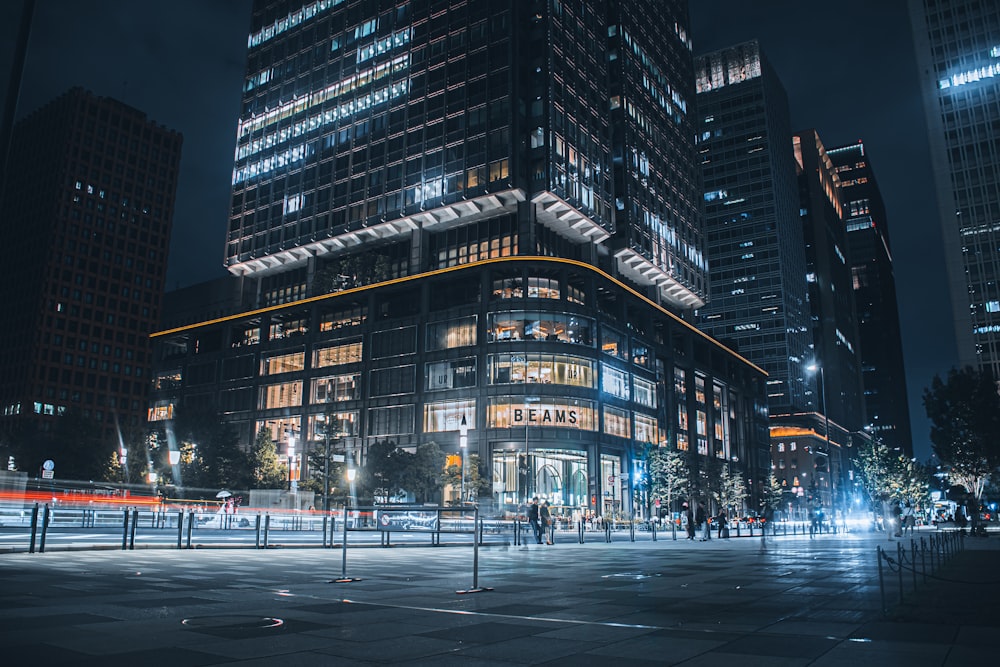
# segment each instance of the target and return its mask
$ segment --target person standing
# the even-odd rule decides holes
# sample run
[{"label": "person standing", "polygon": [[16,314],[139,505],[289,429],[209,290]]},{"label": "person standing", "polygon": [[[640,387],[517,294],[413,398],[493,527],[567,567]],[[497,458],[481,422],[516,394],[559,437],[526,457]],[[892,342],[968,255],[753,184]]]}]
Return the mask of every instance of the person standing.
[{"label": "person standing", "polygon": [[540,516],[539,499],[534,496],[529,504],[527,513],[528,521],[534,533],[537,544],[542,544],[542,529],[540,525]]},{"label": "person standing", "polygon": [[718,538],[720,539],[729,537],[727,515],[726,511],[723,507],[719,512],[717,519],[718,523]]},{"label": "person standing", "polygon": [[546,539],[546,544],[550,545],[554,544],[552,539],[554,530],[553,517],[547,500],[541,503],[539,507],[539,522]]},{"label": "person standing", "polygon": [[707,535],[709,530],[707,522],[707,517],[704,506],[703,504],[699,502],[695,515],[695,523],[702,531],[702,536],[699,541],[705,541],[708,539]]},{"label": "person standing", "polygon": [[687,539],[693,541],[695,537],[695,517],[692,509],[686,502],[684,505],[684,521],[687,534]]}]

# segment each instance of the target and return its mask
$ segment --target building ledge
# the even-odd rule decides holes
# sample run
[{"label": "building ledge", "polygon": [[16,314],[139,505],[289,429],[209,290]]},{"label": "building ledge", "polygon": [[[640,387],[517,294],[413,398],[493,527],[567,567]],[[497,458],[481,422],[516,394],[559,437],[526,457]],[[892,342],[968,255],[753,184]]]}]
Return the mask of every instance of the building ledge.
[{"label": "building ledge", "polygon": [[649,260],[630,248],[624,248],[615,253],[619,269],[623,274],[634,282],[641,285],[655,285],[664,299],[671,303],[683,308],[692,308],[697,309],[706,304],[700,297]]}]

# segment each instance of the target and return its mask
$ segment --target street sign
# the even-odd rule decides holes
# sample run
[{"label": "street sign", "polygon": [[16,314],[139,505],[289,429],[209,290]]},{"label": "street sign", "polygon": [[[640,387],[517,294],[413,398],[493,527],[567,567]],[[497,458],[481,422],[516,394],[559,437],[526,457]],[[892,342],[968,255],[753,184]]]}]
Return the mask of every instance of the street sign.
[{"label": "street sign", "polygon": [[655,501],[655,505],[658,509],[661,505],[661,500],[657,498]]},{"label": "street sign", "polygon": [[42,465],[43,470],[50,471],[54,470],[54,461],[50,459],[44,461]]},{"label": "street sign", "polygon": [[54,475],[54,471],[50,470],[47,469],[42,471],[42,478],[45,479],[53,479]]},{"label": "street sign", "polygon": [[616,478],[615,475],[610,475],[608,478],[608,482],[611,484],[613,484],[614,483]]}]

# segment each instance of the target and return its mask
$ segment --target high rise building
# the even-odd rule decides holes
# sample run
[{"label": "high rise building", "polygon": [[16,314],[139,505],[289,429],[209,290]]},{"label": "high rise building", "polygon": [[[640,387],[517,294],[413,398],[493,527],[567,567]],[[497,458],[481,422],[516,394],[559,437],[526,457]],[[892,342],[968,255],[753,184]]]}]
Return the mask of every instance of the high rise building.
[{"label": "high rise building", "polygon": [[865,409],[870,432],[879,437],[890,447],[912,456],[912,443],[896,292],[888,220],[883,200],[863,141],[850,145],[827,149],[826,153],[838,174],[853,286],[859,336]]},{"label": "high rise building", "polygon": [[[390,441],[408,449],[432,441],[457,454],[459,424],[469,427],[469,449],[487,463],[497,504],[508,506],[535,492],[569,508],[606,512],[645,512],[641,470],[649,447],[670,446],[735,465],[756,483],[768,472],[763,371],[683,321],[708,295],[690,106],[694,94],[686,2],[370,2],[255,2],[233,180],[233,206],[225,252],[225,266],[243,283],[239,305],[227,317],[182,325],[157,333],[160,360],[152,419],[168,423],[175,410],[210,409],[222,414],[247,444],[263,428],[279,443],[304,442],[307,450],[334,434],[349,460],[358,460],[372,443]],[[292,449],[290,468],[302,471],[301,447]]]},{"label": "high rise building", "polygon": [[909,0],[909,7],[930,145],[947,272],[960,364],[990,369],[995,377],[1000,377],[1000,154],[996,148],[1000,135],[1000,4],[976,0]]},{"label": "high rise building", "polygon": [[806,263],[787,98],[783,86],[754,40],[696,58],[698,123],[696,136],[704,182],[704,203],[711,279],[710,302],[697,311],[697,327],[731,346],[768,372],[768,402],[773,414],[810,407],[813,382],[804,368],[811,362],[813,341],[806,284]]},{"label": "high rise building", "polygon": [[73,468],[70,461],[97,458],[103,453],[117,452],[144,434],[151,360],[150,334],[158,327],[182,141],[181,135],[149,120],[142,112],[109,98],[97,97],[81,89],[73,89],[19,121],[14,129],[0,237],[0,296],[7,320],[0,333],[0,423],[4,444],[18,455],[18,468],[33,471],[54,453],[46,439],[60,416],[75,414],[97,425],[92,452],[71,450],[55,461],[60,477],[87,473]]}]

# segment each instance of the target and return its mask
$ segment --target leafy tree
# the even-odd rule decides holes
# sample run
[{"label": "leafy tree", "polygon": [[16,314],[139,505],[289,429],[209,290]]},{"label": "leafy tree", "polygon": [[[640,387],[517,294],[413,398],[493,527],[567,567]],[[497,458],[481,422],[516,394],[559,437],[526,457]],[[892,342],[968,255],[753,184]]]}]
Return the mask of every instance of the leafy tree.
[{"label": "leafy tree", "polygon": [[930,436],[935,454],[949,470],[951,482],[963,485],[976,500],[981,499],[985,487],[1000,465],[1000,395],[997,390],[997,384],[990,371],[967,367],[961,370],[951,369],[945,382],[935,375],[930,388],[924,390],[923,400],[927,416],[932,422]]},{"label": "leafy tree", "polygon": [[177,482],[189,488],[196,487],[202,489],[202,495],[211,490],[224,489],[248,489],[252,479],[251,463],[247,453],[239,446],[237,434],[231,427],[219,421],[217,415],[209,410],[195,410],[187,413],[179,411],[174,428],[182,454],[182,479]]},{"label": "leafy tree", "polygon": [[391,441],[379,441],[369,445],[361,471],[362,475],[360,481],[361,485],[369,490],[373,499],[380,499],[385,503],[392,497],[400,494],[404,487],[404,472],[407,462],[408,453],[397,448],[396,444]]},{"label": "leafy tree", "polygon": [[783,488],[772,470],[761,489],[761,499],[760,501],[761,509],[765,517],[770,520],[775,510],[781,505],[783,494]]},{"label": "leafy tree", "polygon": [[868,498],[870,507],[884,517],[889,516],[889,504],[893,502],[908,503],[915,507],[927,502],[930,476],[926,468],[917,462],[889,449],[880,439],[875,439],[862,445],[855,455],[855,466],[859,480]]},{"label": "leafy tree", "polygon": [[256,436],[249,455],[249,463],[251,471],[252,481],[251,487],[259,489],[279,489],[284,487],[287,479],[287,465],[282,462],[278,455],[277,447],[268,429],[261,429]]},{"label": "leafy tree", "polygon": [[654,500],[659,499],[669,511],[673,511],[674,500],[687,493],[689,482],[689,472],[685,453],[668,447],[655,447],[650,450],[647,461],[647,467],[650,480],[651,495]]},{"label": "leafy tree", "polygon": [[[466,463],[465,480],[466,494],[477,497],[489,492],[491,485],[490,480],[486,478],[479,454],[469,454]],[[455,489],[460,489],[462,484],[462,467],[460,462],[447,465],[442,476],[442,486],[451,486]]]},{"label": "leafy tree", "polygon": [[439,446],[434,442],[418,445],[414,454],[409,454],[403,474],[403,486],[414,494],[415,502],[433,502],[438,496],[442,488],[446,456]]},{"label": "leafy tree", "polygon": [[736,508],[741,510],[748,494],[746,483],[739,471],[734,474],[728,462],[720,466],[716,489],[713,493],[714,498],[722,509]]}]

